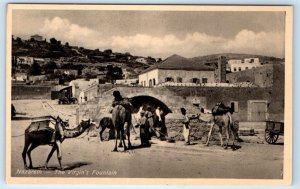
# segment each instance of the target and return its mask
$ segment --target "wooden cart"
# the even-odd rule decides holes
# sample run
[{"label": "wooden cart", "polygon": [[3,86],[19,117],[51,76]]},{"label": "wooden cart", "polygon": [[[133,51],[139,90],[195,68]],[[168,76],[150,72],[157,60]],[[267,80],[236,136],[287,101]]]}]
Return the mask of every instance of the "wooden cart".
[{"label": "wooden cart", "polygon": [[270,144],[275,144],[279,137],[279,135],[284,135],[284,122],[276,121],[266,121],[265,138],[266,142],[268,142]]}]

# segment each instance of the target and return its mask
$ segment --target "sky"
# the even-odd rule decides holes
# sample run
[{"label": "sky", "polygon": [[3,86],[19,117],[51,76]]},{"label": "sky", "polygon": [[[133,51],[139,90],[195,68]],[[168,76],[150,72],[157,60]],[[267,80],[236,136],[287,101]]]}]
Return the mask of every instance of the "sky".
[{"label": "sky", "polygon": [[67,42],[71,45],[100,50],[111,49],[115,52],[129,52],[134,55],[147,56],[151,56],[157,58],[166,58],[174,54],[177,54],[189,58],[220,53],[242,53],[263,55],[284,58],[285,51],[284,47],[285,41],[285,12],[236,12],[230,11],[226,12],[214,11],[120,11],[82,10],[13,10],[12,23],[12,34],[27,40],[31,35],[38,34],[43,36],[48,40],[53,37],[63,42]]}]

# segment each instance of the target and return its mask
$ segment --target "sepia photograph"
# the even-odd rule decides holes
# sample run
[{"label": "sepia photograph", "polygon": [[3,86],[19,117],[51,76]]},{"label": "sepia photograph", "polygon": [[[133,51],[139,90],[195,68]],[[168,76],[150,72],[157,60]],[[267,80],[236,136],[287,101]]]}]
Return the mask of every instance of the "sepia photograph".
[{"label": "sepia photograph", "polygon": [[292,176],[292,6],[212,6],[188,5],[103,5],[9,4],[7,13],[6,100],[6,178],[8,183],[33,183],[100,184],[193,184],[290,185]]}]

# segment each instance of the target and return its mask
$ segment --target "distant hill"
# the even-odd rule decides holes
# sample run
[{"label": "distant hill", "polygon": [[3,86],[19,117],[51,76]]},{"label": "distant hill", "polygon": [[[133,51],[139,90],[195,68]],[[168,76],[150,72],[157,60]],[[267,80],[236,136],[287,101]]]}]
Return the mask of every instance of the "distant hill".
[{"label": "distant hill", "polygon": [[44,40],[40,41],[33,40],[35,39],[23,40],[18,37],[16,38],[12,37],[12,56],[26,56],[40,58],[45,58],[50,59],[53,61],[57,60],[61,62],[72,63],[84,63],[82,64],[91,63],[99,63],[116,62],[124,65],[128,65],[128,67],[137,68],[141,68],[148,67],[157,63],[161,61],[161,58],[154,58],[150,56],[144,57],[142,56],[132,55],[128,52],[121,53],[119,52],[115,52],[111,49],[106,49],[101,51],[98,49],[88,49],[83,47],[71,46],[67,41],[64,45],[58,39],[52,38],[48,41]]},{"label": "distant hill", "polygon": [[275,63],[279,63],[284,62],[284,59],[280,58],[266,56],[260,55],[247,54],[229,53],[221,53],[219,54],[215,54],[203,56],[194,57],[189,59],[192,60],[196,62],[205,64],[206,63],[221,56],[225,56],[227,60],[227,61],[231,59],[237,59],[254,58],[259,58],[262,63],[264,64]]}]

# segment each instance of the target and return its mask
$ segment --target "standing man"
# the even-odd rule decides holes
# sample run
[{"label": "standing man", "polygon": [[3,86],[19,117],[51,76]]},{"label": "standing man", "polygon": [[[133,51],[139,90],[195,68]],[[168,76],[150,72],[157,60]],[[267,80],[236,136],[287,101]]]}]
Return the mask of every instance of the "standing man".
[{"label": "standing man", "polygon": [[154,117],[152,112],[152,108],[151,106],[147,106],[145,114],[146,119],[147,117],[147,122],[149,126],[149,129],[152,137],[154,134],[157,138],[160,137],[160,136],[155,127],[154,122]]},{"label": "standing man", "polygon": [[132,109],[132,105],[129,99],[127,98],[123,98],[119,91],[115,91],[113,92],[114,100],[112,104],[112,107],[115,107],[116,105],[120,105],[124,107],[128,112],[129,110],[131,114]]},{"label": "standing man", "polygon": [[183,116],[183,122],[182,120],[183,126],[183,134],[185,141],[185,145],[190,145],[190,129],[189,122],[190,124],[190,119],[186,114],[186,110],[185,108],[181,108],[181,112]]},{"label": "standing man", "polygon": [[150,146],[149,139],[150,139],[149,134],[149,125],[147,123],[147,118],[145,116],[145,112],[142,110],[140,113],[140,118],[138,124],[140,128],[140,134],[141,146],[144,147],[148,147]]},{"label": "standing man", "polygon": [[167,129],[165,123],[165,116],[163,110],[159,107],[157,107],[155,111],[157,117],[158,125],[158,126],[160,129],[161,134],[160,139],[162,140],[166,140],[166,136],[168,136],[167,133]]}]

